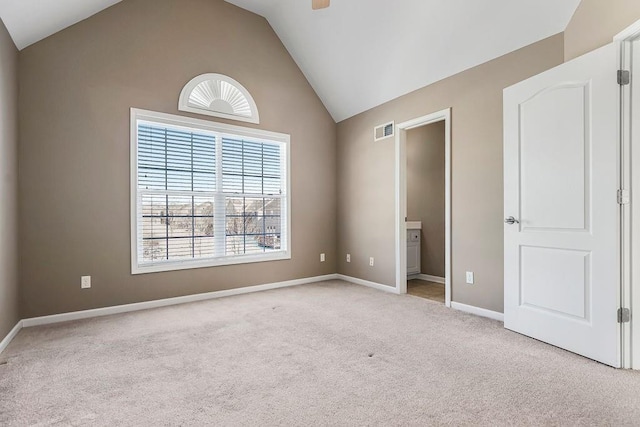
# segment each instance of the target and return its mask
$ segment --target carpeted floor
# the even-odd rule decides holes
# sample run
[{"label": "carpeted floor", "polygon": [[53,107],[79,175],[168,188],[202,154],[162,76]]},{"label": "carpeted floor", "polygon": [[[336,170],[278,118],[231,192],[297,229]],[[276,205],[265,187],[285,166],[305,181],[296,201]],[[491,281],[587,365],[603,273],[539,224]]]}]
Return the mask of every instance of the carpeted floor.
[{"label": "carpeted floor", "polygon": [[518,425],[636,425],[640,422],[640,373],[615,370],[503,329],[501,323],[450,310],[440,304],[411,296],[397,296],[336,281],[57,325],[22,330],[0,359],[0,392],[0,426],[50,425],[148,426],[177,425]]}]

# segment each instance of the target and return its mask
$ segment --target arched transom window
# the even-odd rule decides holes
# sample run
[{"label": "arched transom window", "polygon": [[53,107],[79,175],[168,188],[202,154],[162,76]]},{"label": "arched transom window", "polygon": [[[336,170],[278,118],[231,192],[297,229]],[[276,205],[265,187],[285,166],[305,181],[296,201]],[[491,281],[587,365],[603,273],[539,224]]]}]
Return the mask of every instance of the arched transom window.
[{"label": "arched transom window", "polygon": [[220,74],[210,73],[194,77],[183,89],[179,101],[179,110],[188,112],[259,124],[259,114],[255,101],[245,87],[231,77]]}]

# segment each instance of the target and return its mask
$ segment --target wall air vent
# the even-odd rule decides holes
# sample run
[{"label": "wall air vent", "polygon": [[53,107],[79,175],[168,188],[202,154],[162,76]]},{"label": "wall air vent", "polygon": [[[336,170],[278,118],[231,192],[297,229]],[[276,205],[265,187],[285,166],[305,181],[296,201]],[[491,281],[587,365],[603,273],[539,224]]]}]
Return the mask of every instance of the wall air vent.
[{"label": "wall air vent", "polygon": [[374,128],[374,140],[379,141],[386,138],[393,137],[395,134],[395,123],[390,121],[389,123],[378,126]]}]

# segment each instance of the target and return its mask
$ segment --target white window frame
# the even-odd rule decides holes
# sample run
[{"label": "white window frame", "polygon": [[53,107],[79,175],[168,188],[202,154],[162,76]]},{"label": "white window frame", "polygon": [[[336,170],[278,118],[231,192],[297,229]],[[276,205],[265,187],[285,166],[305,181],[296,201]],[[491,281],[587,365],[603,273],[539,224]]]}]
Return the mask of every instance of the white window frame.
[{"label": "white window frame", "polygon": [[[140,274],[220,266],[274,261],[291,259],[291,220],[290,135],[262,130],[231,125],[215,122],[133,108],[131,108],[130,172],[131,192],[131,265],[132,275]],[[271,253],[230,256],[205,258],[192,260],[171,260],[155,262],[151,264],[139,264],[139,254],[138,241],[140,210],[138,188],[138,122],[169,126],[217,134],[217,138],[223,135],[236,136],[259,142],[274,142],[284,144],[285,157],[282,166],[285,179],[286,194],[280,196],[285,205],[281,213],[285,225],[281,243],[282,250]],[[216,203],[215,216],[221,215]],[[216,193],[222,193],[222,189],[218,188]],[[205,197],[210,193],[203,193]],[[174,194],[181,195],[179,191]]]}]

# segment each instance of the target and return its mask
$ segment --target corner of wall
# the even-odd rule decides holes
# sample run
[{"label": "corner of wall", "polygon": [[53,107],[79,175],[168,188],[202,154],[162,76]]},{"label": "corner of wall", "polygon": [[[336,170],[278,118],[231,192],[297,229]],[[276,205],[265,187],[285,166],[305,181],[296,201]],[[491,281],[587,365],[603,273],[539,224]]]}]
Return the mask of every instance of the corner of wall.
[{"label": "corner of wall", "polygon": [[18,143],[18,51],[3,22],[0,20],[0,175],[2,179],[0,183],[0,340],[14,329],[19,320],[18,253],[18,239],[17,235],[18,207],[17,185],[18,165],[17,157]]}]

